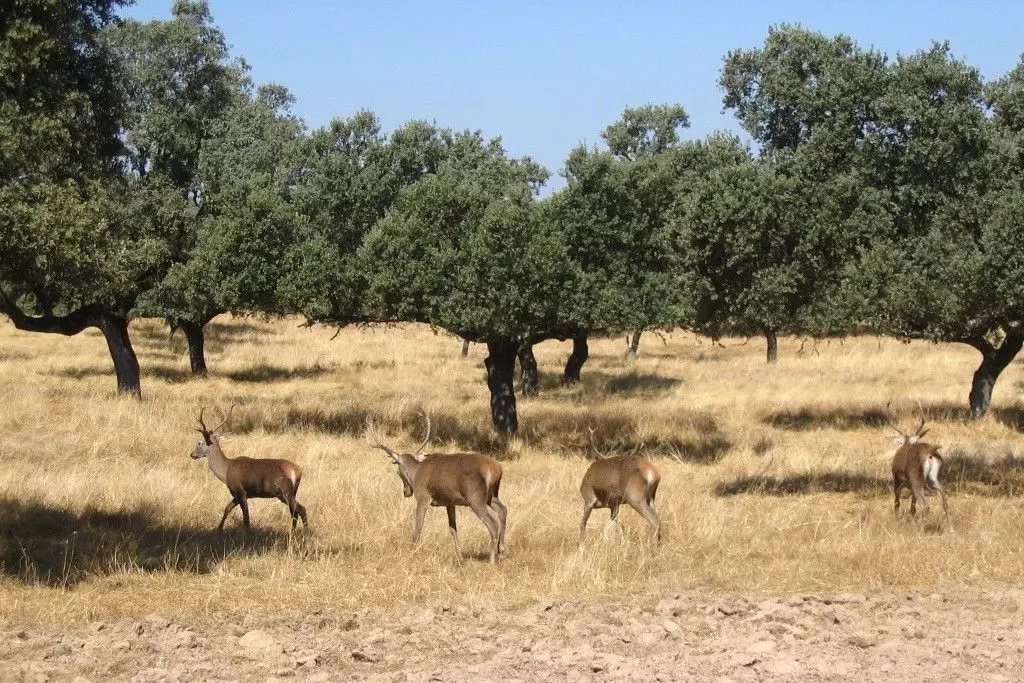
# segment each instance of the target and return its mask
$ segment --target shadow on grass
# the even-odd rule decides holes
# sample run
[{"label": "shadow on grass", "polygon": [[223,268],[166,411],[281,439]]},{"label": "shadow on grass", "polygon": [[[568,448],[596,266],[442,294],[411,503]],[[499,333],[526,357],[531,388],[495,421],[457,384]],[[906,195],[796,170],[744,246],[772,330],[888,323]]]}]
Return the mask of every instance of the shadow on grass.
[{"label": "shadow on grass", "polygon": [[842,472],[828,472],[826,473],[810,473],[779,477],[768,475],[742,477],[726,482],[721,482],[714,487],[715,495],[721,497],[748,494],[754,494],[768,496],[781,496],[820,493],[848,493],[871,492],[880,493],[889,490],[890,483],[886,480],[861,474]]},{"label": "shadow on grass", "polygon": [[[876,408],[827,408],[811,406],[782,410],[762,416],[762,423],[781,429],[795,431],[807,431],[828,428],[846,431],[867,427],[880,428],[889,428],[888,420],[891,419],[905,428],[911,428],[916,426],[919,415],[915,404],[911,401],[901,401],[897,407],[894,402],[891,412],[887,412],[884,406]],[[966,405],[946,402],[922,404],[927,422],[965,420],[970,416]]]},{"label": "shadow on grass", "polygon": [[292,368],[265,363],[255,365],[246,369],[225,373],[225,376],[237,382],[256,383],[272,382],[315,377],[331,372],[332,368],[323,366],[318,363],[311,366],[303,366]]},{"label": "shadow on grass", "polygon": [[1001,497],[1015,496],[1024,493],[1024,459],[1012,454],[1007,454],[1000,458],[992,459],[973,454],[954,448],[944,453],[945,463],[941,473],[941,479],[948,490],[969,492],[974,494]]},{"label": "shadow on grass", "polygon": [[562,373],[546,372],[539,372],[539,381],[541,396],[568,392],[573,393],[581,390],[602,395],[608,394],[622,396],[650,396],[667,392],[683,384],[680,379],[649,373],[630,371],[623,373],[605,372],[584,367],[581,373],[581,382],[566,382]]},{"label": "shadow on grass", "polygon": [[1014,430],[1020,432],[1024,432],[1024,407],[1012,406],[1014,407],[996,408],[992,408],[991,413],[997,421]]},{"label": "shadow on grass", "polygon": [[838,408],[834,409],[804,407],[796,409],[788,409],[768,414],[762,418],[762,423],[781,429],[795,431],[807,431],[825,428],[844,430],[853,430],[865,427],[885,427],[887,416],[883,409],[868,409],[862,410]]},{"label": "shadow on grass", "polygon": [[[892,494],[892,480],[855,473],[835,471],[822,473],[808,473],[779,477],[771,475],[747,476],[716,484],[714,491],[720,497],[748,494],[771,496],[781,496],[820,493],[857,493]],[[954,449],[945,455],[945,463],[939,480],[950,494],[964,493],[996,497],[1009,497],[1024,493],[1024,459],[1011,455],[993,461]]]},{"label": "shadow on grass", "polygon": [[185,526],[170,527],[157,520],[155,510],[144,508],[114,512],[91,508],[79,512],[51,506],[34,501],[23,501],[1,498],[0,503],[0,573],[28,584],[41,584],[54,587],[72,587],[82,581],[124,571],[208,573],[229,556],[262,554],[273,548],[287,544],[288,533],[282,531],[254,529],[247,538],[240,529],[230,529],[223,534],[217,533],[212,523],[207,529]]},{"label": "shadow on grass", "polygon": [[48,372],[49,375],[69,379],[85,379],[95,377],[111,377],[115,374],[112,364],[110,367],[100,366],[87,366],[58,368]]},{"label": "shadow on grass", "polygon": [[143,377],[153,377],[171,383],[182,383],[194,380],[204,379],[203,375],[196,375],[192,373],[190,369],[164,365],[153,365],[143,368]]}]

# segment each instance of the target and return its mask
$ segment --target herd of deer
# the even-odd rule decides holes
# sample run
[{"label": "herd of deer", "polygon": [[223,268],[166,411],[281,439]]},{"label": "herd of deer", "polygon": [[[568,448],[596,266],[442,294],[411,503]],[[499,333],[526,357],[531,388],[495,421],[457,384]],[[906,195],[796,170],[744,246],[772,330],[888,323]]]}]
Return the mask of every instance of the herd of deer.
[{"label": "herd of deer", "polygon": [[[429,417],[424,414],[427,435],[414,453],[400,453],[381,443],[370,419],[366,423],[373,447],[383,450],[396,466],[406,496],[417,500],[413,542],[419,541],[428,506],[445,507],[455,549],[459,552],[456,518],[456,506],[467,506],[482,520],[490,535],[490,562],[495,563],[505,548],[507,509],[498,497],[503,471],[496,459],[477,453],[423,454],[422,449],[429,443],[431,427]],[[227,486],[232,498],[225,509],[217,530],[222,531],[227,517],[236,506],[242,509],[244,530],[250,530],[249,498],[278,498],[288,507],[294,530],[299,520],[308,527],[306,509],[295,500],[301,479],[301,468],[291,461],[280,459],[228,458],[223,451],[217,433],[230,419],[233,406],[222,423],[213,429],[207,429],[200,409],[199,421],[202,438],[192,451],[192,459],[206,458],[213,474]],[[610,508],[611,520],[617,520],[620,505],[625,502],[647,520],[655,543],[660,542],[660,519],[655,509],[655,499],[661,475],[651,462],[637,452],[605,457],[596,450],[591,429],[591,442],[598,457],[585,472],[580,489],[584,505],[578,541],[583,544],[589,516],[594,508]],[[926,486],[939,492],[947,528],[948,510],[946,495],[938,479],[943,460],[936,446],[920,441],[926,432],[923,410],[918,402],[922,422],[913,433],[905,433],[889,419],[888,424],[899,433],[889,440],[900,445],[892,460],[895,511],[898,515],[903,486],[911,490],[911,515],[916,515],[917,504],[927,514]]]}]

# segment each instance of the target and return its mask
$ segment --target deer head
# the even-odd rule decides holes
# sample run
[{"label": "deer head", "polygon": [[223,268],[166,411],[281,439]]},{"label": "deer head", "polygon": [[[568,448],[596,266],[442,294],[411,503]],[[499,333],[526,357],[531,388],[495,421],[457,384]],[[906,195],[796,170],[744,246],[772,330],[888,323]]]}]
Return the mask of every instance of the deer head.
[{"label": "deer head", "polygon": [[896,431],[900,435],[888,437],[888,441],[895,445],[906,445],[918,443],[929,430],[924,428],[926,421],[922,406],[919,400],[915,402],[918,408],[920,418],[920,422],[916,430],[912,433],[908,433],[901,430],[893,421],[889,410],[891,402],[887,403],[886,410],[886,421],[888,425]]},{"label": "deer head", "polygon": [[217,433],[230,419],[234,406],[232,404],[227,416],[217,427],[210,429],[205,425],[203,418],[203,413],[206,407],[201,407],[199,415],[199,421],[200,427],[197,431],[202,435],[202,439],[196,445],[191,455],[191,459],[198,459],[207,457],[212,447],[219,442]]},{"label": "deer head", "polygon": [[372,418],[367,417],[367,426],[373,441],[371,445],[384,451],[388,455],[398,468],[398,473],[403,483],[403,492],[405,497],[413,497],[413,488],[411,466],[413,462],[423,462],[426,458],[421,452],[430,439],[431,425],[429,417],[424,411],[422,414],[426,423],[426,436],[414,453],[406,454],[399,453],[381,443],[374,428]]}]

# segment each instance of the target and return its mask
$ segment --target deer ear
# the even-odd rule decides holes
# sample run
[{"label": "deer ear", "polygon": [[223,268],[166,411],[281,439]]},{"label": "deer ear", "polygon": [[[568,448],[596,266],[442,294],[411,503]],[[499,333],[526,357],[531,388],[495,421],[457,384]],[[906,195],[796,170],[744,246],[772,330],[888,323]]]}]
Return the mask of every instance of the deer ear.
[{"label": "deer ear", "polygon": [[907,442],[904,436],[890,436],[886,438],[890,444],[897,445],[902,445]]},{"label": "deer ear", "polygon": [[426,456],[422,454],[418,453],[417,453],[413,455],[414,459],[418,461],[419,462],[423,462],[426,458]]},{"label": "deer ear", "polygon": [[915,444],[920,442],[921,438],[921,435],[916,434],[908,437],[907,438],[907,443],[911,444]]}]

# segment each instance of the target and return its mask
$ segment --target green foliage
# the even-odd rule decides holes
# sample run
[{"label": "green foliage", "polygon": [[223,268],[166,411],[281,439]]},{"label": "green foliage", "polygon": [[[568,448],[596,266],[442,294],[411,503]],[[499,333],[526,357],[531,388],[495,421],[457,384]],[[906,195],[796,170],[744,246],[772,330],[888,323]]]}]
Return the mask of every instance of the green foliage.
[{"label": "green foliage", "polygon": [[529,160],[509,160],[497,140],[484,141],[477,133],[455,134],[449,155],[437,171],[402,190],[390,212],[372,228],[359,252],[359,260],[367,279],[366,310],[368,320],[422,322],[441,327],[465,338],[481,341],[514,338],[521,334],[544,330],[557,323],[557,302],[564,270],[564,249],[548,223],[539,219],[532,189],[544,172]]},{"label": "green foliage", "polygon": [[38,312],[61,313],[90,303],[114,307],[123,305],[122,284],[148,272],[153,251],[144,243],[138,252],[131,248],[138,236],[135,227],[112,213],[112,198],[120,199],[120,189],[112,186],[119,143],[116,135],[123,108],[115,82],[112,57],[98,36],[119,2],[18,0],[0,8],[0,92],[0,285],[14,296],[22,295]]}]

